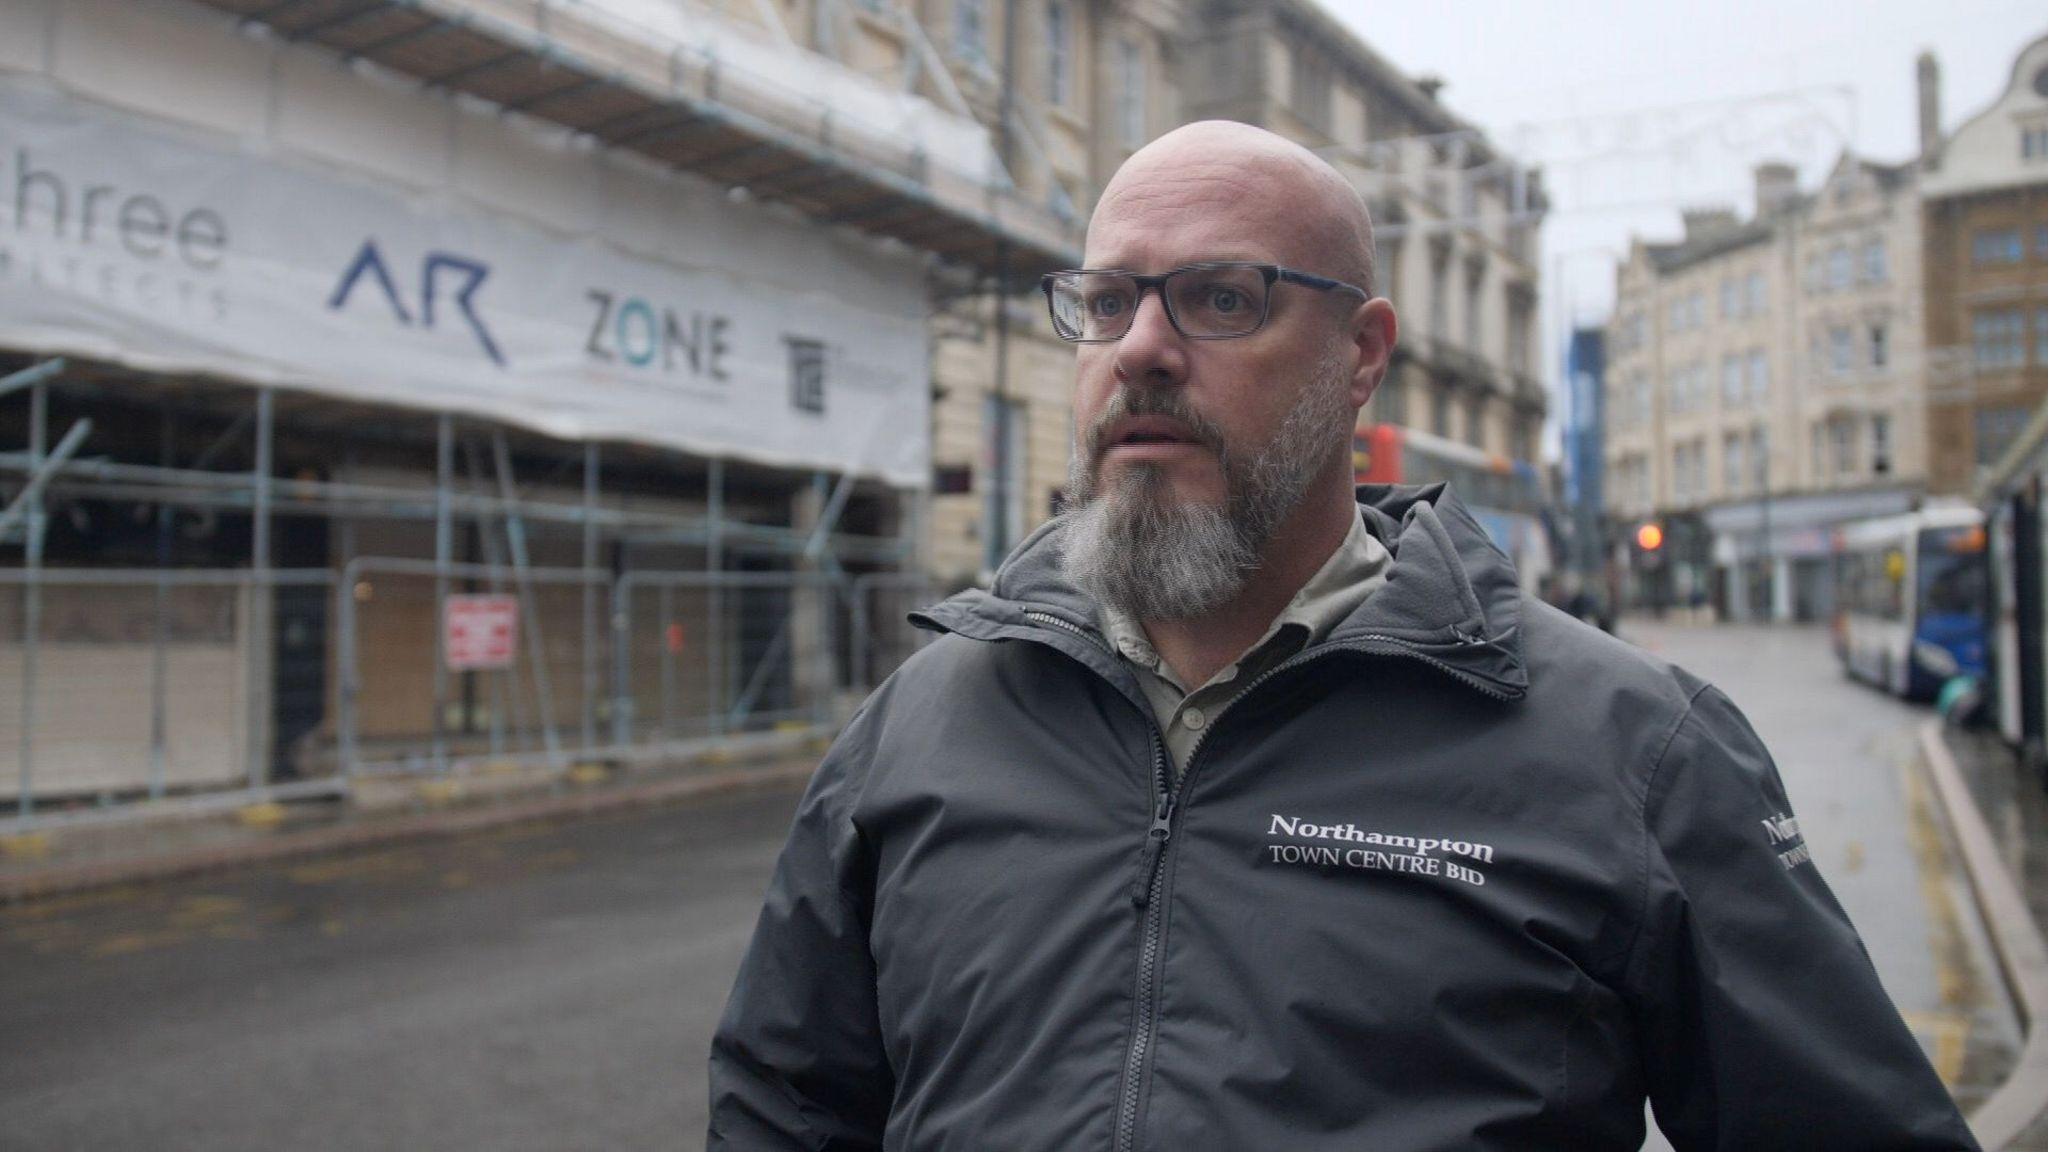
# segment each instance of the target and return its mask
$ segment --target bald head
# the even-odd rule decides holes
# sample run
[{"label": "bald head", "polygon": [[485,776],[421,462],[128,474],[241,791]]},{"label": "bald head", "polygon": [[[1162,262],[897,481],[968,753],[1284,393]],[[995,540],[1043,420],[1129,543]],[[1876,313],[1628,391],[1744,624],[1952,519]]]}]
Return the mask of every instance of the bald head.
[{"label": "bald head", "polygon": [[1287,264],[1375,291],[1372,227],[1365,203],[1351,184],[1325,161],[1297,143],[1263,129],[1232,121],[1201,121],[1175,129],[1137,151],[1119,168],[1104,192],[1091,219],[1088,238],[1089,265],[1097,267],[1098,237],[1131,215],[1170,197],[1181,214],[1210,212],[1249,221]]}]

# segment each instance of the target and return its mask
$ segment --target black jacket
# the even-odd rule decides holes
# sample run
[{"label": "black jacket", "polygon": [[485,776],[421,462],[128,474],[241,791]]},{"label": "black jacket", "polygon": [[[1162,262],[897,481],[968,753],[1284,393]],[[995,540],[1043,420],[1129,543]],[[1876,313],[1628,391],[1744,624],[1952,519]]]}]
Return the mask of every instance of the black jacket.
[{"label": "black jacket", "polygon": [[802,804],[712,1052],[710,1148],[1023,1152],[1027,1150],[1629,1150],[1642,1143],[1644,1096],[1678,1149],[1951,1149],[1976,1147],[1805,851],[1776,769],[1749,726],[1721,692],[1520,594],[1507,561],[1442,487],[1361,489],[1362,515],[1394,556],[1384,585],[1327,637],[1255,681],[1212,727],[1175,783],[1142,692],[1097,634],[1095,609],[1060,576],[1056,522],[1021,545],[988,592],[967,591],[920,615],[940,636],[878,690],[825,759]]}]

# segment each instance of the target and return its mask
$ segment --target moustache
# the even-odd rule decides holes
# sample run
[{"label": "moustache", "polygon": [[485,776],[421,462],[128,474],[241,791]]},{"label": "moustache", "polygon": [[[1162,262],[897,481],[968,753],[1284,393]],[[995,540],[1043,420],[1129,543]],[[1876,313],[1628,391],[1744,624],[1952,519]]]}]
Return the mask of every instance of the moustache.
[{"label": "moustache", "polygon": [[1089,426],[1085,441],[1089,460],[1098,461],[1109,446],[1105,441],[1115,423],[1128,417],[1157,416],[1172,419],[1185,426],[1193,438],[1203,446],[1220,455],[1225,451],[1225,437],[1220,428],[1189,405],[1180,391],[1165,389],[1139,389],[1120,387]]}]

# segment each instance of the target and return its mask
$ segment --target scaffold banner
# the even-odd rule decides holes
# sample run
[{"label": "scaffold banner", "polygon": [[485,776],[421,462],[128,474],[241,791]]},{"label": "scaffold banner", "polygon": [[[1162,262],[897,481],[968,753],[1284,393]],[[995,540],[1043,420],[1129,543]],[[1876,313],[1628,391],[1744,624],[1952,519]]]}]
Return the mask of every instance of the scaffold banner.
[{"label": "scaffold banner", "polygon": [[928,485],[930,427],[925,288],[919,261],[685,182],[589,154],[588,209],[577,221],[539,221],[492,206],[449,181],[421,190],[310,158],[274,140],[261,146],[153,120],[25,78],[0,77],[0,348],[110,360],[145,371],[196,373],[371,402],[501,420],[568,440],[624,440],[786,467],[851,472],[906,486]]}]

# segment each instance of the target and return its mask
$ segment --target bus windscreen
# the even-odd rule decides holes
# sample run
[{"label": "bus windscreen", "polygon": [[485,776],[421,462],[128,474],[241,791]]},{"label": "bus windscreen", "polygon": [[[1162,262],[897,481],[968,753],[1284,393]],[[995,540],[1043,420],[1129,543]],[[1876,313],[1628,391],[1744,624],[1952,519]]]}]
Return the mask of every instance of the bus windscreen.
[{"label": "bus windscreen", "polygon": [[1981,620],[1985,615],[1986,596],[1983,542],[1984,532],[1979,526],[1923,530],[1920,535],[1918,562],[1918,597],[1921,614],[1932,616],[1965,616]]}]

